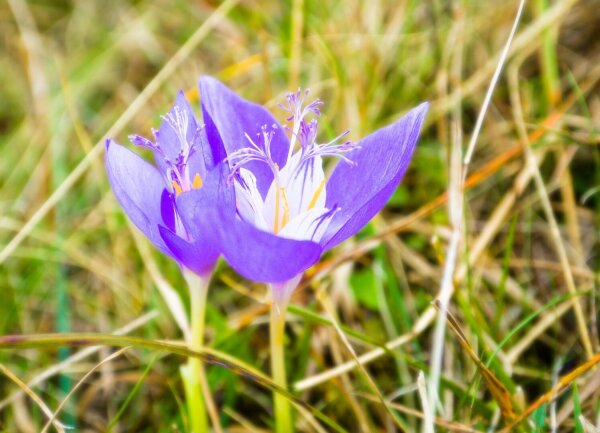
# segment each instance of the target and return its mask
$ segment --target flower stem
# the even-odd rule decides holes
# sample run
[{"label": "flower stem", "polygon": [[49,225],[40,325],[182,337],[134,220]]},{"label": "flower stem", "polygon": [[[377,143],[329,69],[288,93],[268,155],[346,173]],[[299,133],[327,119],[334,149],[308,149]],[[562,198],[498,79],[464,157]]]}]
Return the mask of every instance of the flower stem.
[{"label": "flower stem", "polygon": [[[209,431],[208,425],[208,421],[202,389],[202,375],[200,374],[201,362],[198,358],[189,358],[186,364],[180,367],[180,373],[183,381],[189,420],[192,433],[205,433]],[[184,276],[189,287],[191,304],[191,337],[187,344],[189,348],[196,351],[202,350],[204,339],[205,311],[210,275],[201,277],[186,270]]]},{"label": "flower stem", "polygon": [[[284,349],[285,319],[287,307],[287,303],[284,305],[273,303],[270,314],[270,338],[271,360],[271,368],[274,382],[283,388],[287,389],[287,379],[285,367]],[[275,391],[273,394],[274,399],[275,429],[276,433],[289,433],[293,431],[291,405],[288,399]]]}]

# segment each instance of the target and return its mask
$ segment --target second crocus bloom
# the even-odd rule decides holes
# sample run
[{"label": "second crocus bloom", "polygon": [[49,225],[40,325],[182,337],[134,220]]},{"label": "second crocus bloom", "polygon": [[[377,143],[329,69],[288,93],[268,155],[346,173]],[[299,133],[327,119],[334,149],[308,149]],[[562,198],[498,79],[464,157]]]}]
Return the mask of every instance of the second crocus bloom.
[{"label": "second crocus bloom", "polygon": [[[158,131],[154,131],[154,141],[138,135],[129,136],[130,141],[135,145],[149,149],[153,152],[156,165],[152,165],[130,150],[109,139],[106,144],[106,162],[108,178],[118,200],[131,220],[161,252],[174,259],[184,268],[204,277],[210,275],[219,255],[217,247],[204,230],[186,216],[194,214],[197,208],[203,209],[211,202],[222,182],[219,162],[224,158],[224,151],[210,145],[188,102],[180,91],[171,110],[165,115]],[[193,191],[193,200],[188,199]]]},{"label": "second crocus bloom", "polygon": [[[279,302],[286,302],[304,271],[313,265],[324,251],[340,243],[360,230],[385,204],[401,180],[411,158],[429,104],[423,103],[396,122],[375,132],[356,143],[343,141],[344,134],[329,143],[317,143],[317,120],[321,101],[306,102],[308,92],[298,92],[287,95],[287,104],[281,106],[288,114],[290,126],[282,127],[265,108],[241,98],[213,77],[201,77],[200,82],[201,102],[206,134],[211,146],[225,149],[230,172],[226,180],[230,191],[223,196],[218,222],[214,228],[224,257],[237,272],[250,280],[271,283],[274,299]],[[328,179],[323,172],[323,160],[326,156],[340,160]],[[230,200],[226,194],[234,194],[235,200]]]}]

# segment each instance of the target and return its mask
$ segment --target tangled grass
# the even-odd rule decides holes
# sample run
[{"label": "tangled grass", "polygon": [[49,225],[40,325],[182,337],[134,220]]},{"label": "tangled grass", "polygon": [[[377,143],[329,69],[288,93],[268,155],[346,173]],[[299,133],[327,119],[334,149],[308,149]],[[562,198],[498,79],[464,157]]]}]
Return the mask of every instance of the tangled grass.
[{"label": "tangled grass", "polygon": [[[125,218],[108,186],[102,159],[104,137],[113,136],[124,142],[130,131],[150,133],[180,88],[197,107],[199,74],[213,74],[245,96],[275,109],[286,91],[307,86],[324,101],[324,139],[349,128],[354,139],[392,121],[420,101],[430,100],[433,106],[409,172],[384,211],[352,241],[334,250],[306,275],[291,304],[286,347],[292,399],[299,404],[295,423],[298,431],[390,432],[395,431],[599,431],[598,285],[600,278],[600,10],[597,0],[534,0],[527,3],[497,82],[492,80],[515,20],[518,1],[472,2],[259,0],[86,2],[8,0],[0,5],[0,282],[2,301],[0,305],[0,427],[7,432],[31,432],[75,426],[77,431],[188,431],[177,357],[189,355],[184,346],[186,292],[177,266],[156,252]],[[268,310],[265,288],[241,279],[223,264],[219,266],[209,294],[206,362],[218,431],[269,431],[273,423],[269,373]],[[496,84],[488,107],[483,102],[491,84]],[[485,115],[479,133],[474,133],[479,114]]]}]

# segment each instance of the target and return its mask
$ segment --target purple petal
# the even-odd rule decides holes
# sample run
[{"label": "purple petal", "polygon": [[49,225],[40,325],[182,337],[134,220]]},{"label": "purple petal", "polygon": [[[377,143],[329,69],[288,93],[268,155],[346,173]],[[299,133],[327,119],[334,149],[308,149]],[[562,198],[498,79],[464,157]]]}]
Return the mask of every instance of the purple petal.
[{"label": "purple petal", "polygon": [[381,210],[403,177],[411,158],[429,103],[423,103],[412,110],[395,123],[379,130],[361,140],[359,148],[346,155],[355,164],[351,165],[341,162],[335,168],[327,184],[326,191],[327,195],[326,208],[338,207],[340,209],[334,217],[321,241],[325,249],[331,248],[351,236],[359,230]]},{"label": "purple petal", "polygon": [[161,216],[164,223],[169,230],[176,231],[176,222],[175,201],[172,193],[171,193],[166,189],[164,189],[161,198]]},{"label": "purple petal", "polygon": [[[268,128],[276,124],[276,129],[271,142],[271,153],[273,161],[283,168],[285,164],[289,147],[289,141],[283,129],[269,112],[263,107],[241,98],[215,78],[204,76],[199,81],[202,108],[208,139],[211,144],[223,145],[228,154],[248,145],[245,132],[253,139],[265,124]],[[273,179],[273,174],[267,165],[261,162],[253,161],[244,166],[256,176],[258,188],[264,198]]]},{"label": "purple petal", "polygon": [[234,188],[227,185],[227,180],[228,168],[223,162],[213,169],[208,171],[203,180],[203,187],[185,192],[176,198],[176,208],[185,228],[194,240],[204,239],[206,231],[214,231],[213,227],[206,227],[205,219],[208,218],[207,213],[214,212],[217,206],[225,212],[233,213],[235,210],[234,203]]},{"label": "purple petal", "polygon": [[318,261],[322,250],[318,244],[311,241],[301,241],[284,238],[261,230],[231,214],[227,215],[222,211],[213,214],[211,223],[219,242],[219,247],[226,260],[238,273],[247,278],[255,281],[273,283],[286,281],[301,273]]},{"label": "purple petal", "polygon": [[162,226],[159,226],[159,231],[165,243],[172,252],[179,263],[199,275],[206,275],[210,273],[214,267],[219,255],[217,250],[209,238],[188,242],[178,236],[172,231]]},{"label": "purple petal", "polygon": [[208,150],[203,151],[206,154],[210,154],[210,157],[205,159],[205,163],[208,168],[212,167],[223,161],[228,156],[217,128],[209,113],[205,109],[204,105],[202,105],[202,114],[204,123],[203,134],[206,138],[204,139],[209,143],[204,147]]},{"label": "purple petal", "polygon": [[157,169],[133,152],[109,139],[106,143],[106,163],[108,178],[115,195],[128,216],[131,220],[160,251],[169,256],[173,256],[164,243],[158,231],[158,225],[163,225],[161,204],[163,192],[165,188],[163,179]]}]

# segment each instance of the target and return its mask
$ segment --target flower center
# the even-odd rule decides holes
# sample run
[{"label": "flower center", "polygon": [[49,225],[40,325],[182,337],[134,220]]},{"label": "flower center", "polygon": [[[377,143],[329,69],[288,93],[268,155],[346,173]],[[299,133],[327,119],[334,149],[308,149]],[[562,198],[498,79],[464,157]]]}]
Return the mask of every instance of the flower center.
[{"label": "flower center", "polygon": [[[190,160],[196,153],[196,141],[202,128],[195,127],[195,122],[191,123],[187,111],[175,105],[169,113],[161,117],[164,124],[170,129],[169,137],[160,137],[159,131],[152,130],[155,137],[154,142],[138,135],[132,135],[128,138],[135,145],[147,148],[153,151],[159,166],[163,171],[167,186],[171,192],[175,192],[176,197],[189,190],[202,188],[203,182],[200,173],[192,171],[193,177],[190,172]],[[192,139],[188,141],[188,133],[194,126]],[[165,146],[161,146],[161,139],[168,140]]]},{"label": "flower center", "polygon": [[[279,189],[276,185],[276,194],[275,198],[276,202],[275,204],[274,227],[273,231],[276,235],[279,231],[282,228],[288,223],[290,218],[289,205],[287,198],[285,187],[280,187]],[[280,224],[279,211],[280,213],[280,206],[279,201],[282,201],[283,213]]]},{"label": "flower center", "polygon": [[[322,102],[318,99],[304,106],[304,102],[309,92],[299,90],[286,96],[287,105],[279,105],[290,114],[286,120],[292,122],[292,127],[284,127],[290,134],[289,150],[286,165],[280,168],[271,155],[272,139],[277,126],[273,124],[270,129],[264,124],[254,140],[247,132],[245,135],[248,145],[232,153],[227,157],[231,170],[228,180],[235,183],[239,216],[250,221],[260,228],[285,237],[315,240],[319,231],[324,229],[338,209],[329,209],[325,208],[326,196],[326,181],[322,165],[322,158],[331,156],[341,159],[347,163],[354,164],[345,154],[359,147],[348,141],[340,143],[341,139],[347,135],[349,131],[343,133],[330,142],[322,144],[316,143],[318,124],[317,119],[305,120],[310,115],[319,116]],[[252,161],[260,161],[269,167],[273,175],[273,180],[266,197],[262,197],[256,188],[256,178],[243,166]]]}]

